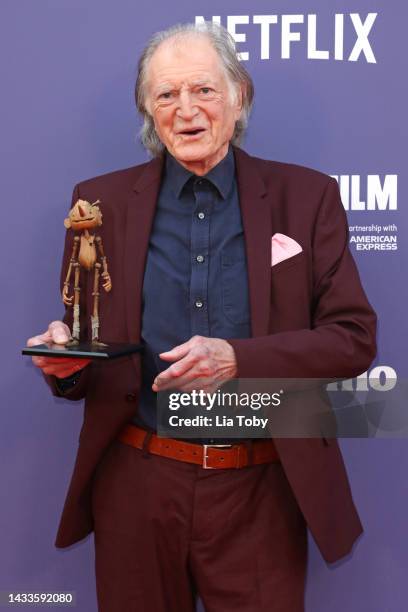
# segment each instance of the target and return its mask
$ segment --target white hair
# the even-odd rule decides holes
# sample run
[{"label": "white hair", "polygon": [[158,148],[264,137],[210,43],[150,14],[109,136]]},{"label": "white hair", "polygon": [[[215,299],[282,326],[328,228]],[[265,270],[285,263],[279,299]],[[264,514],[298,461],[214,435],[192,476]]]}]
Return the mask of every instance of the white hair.
[{"label": "white hair", "polygon": [[135,88],[135,95],[136,105],[143,118],[143,123],[140,134],[143,145],[154,157],[163,154],[164,146],[156,132],[153,119],[146,107],[147,97],[147,77],[149,63],[154,53],[163,42],[172,38],[181,38],[187,36],[205,36],[210,42],[218,55],[227,80],[231,100],[235,100],[239,90],[242,90],[242,109],[240,117],[236,122],[231,142],[236,145],[240,143],[248,123],[254,95],[254,88],[252,79],[238,59],[234,39],[223,26],[205,21],[197,24],[192,23],[178,24],[155,34],[151,37],[142,53],[138,65],[138,70]]}]

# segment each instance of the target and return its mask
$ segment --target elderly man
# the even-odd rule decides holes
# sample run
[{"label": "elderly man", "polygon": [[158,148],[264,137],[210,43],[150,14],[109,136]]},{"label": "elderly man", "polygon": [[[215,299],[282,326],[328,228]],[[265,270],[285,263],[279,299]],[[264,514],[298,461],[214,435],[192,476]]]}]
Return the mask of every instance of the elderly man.
[{"label": "elderly man", "polygon": [[[113,281],[112,293],[101,295],[101,337],[106,341],[144,342],[145,354],[124,357],[107,364],[64,358],[32,358],[43,371],[54,394],[74,400],[85,398],[85,412],[77,458],[55,545],[65,548],[94,531],[96,579],[99,608],[102,612],[188,612],[194,609],[195,594],[199,592],[207,612],[299,612],[303,610],[307,549],[307,526],[328,563],[347,555],[362,529],[353,501],[337,440],[322,438],[279,438],[237,442],[222,448],[197,440],[160,439],[156,434],[156,393],[162,389],[213,389],[232,378],[336,378],[357,376],[369,366],[375,354],[375,316],[365,296],[348,247],[346,219],[335,180],[310,169],[251,157],[237,147],[246,125],[253,97],[252,80],[237,59],[233,41],[223,28],[207,24],[177,26],[152,37],[141,57],[136,88],[137,105],[144,118],[142,140],[154,157],[153,161],[83,182],[75,187],[73,199],[101,200],[104,218],[102,232]],[[66,342],[71,313],[63,321],[51,323],[46,333],[29,340],[30,345],[49,340]],[[82,291],[81,328],[86,338],[92,287]],[[63,264],[63,276],[72,250],[72,237],[67,233]]]}]

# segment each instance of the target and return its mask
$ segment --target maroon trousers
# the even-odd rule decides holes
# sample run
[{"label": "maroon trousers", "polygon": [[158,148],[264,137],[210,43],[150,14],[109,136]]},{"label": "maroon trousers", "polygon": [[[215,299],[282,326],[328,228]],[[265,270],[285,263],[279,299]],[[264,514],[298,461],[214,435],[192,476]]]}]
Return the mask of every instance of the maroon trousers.
[{"label": "maroon trousers", "polygon": [[272,463],[239,469],[207,470],[194,465],[156,456],[116,441],[109,449],[99,465],[95,476],[92,501],[95,524],[95,566],[98,603],[100,612],[194,612],[197,591],[203,601],[206,612],[303,612],[307,553],[307,534],[305,522],[290,488],[280,463]]}]

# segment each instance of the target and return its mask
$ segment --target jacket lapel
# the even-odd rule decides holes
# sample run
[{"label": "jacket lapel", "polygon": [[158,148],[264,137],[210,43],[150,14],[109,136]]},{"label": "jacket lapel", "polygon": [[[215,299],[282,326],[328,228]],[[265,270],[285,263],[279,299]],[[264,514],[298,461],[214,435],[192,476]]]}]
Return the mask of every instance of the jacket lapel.
[{"label": "jacket lapel", "polygon": [[256,160],[238,148],[234,147],[239,198],[245,238],[250,301],[252,337],[268,334],[269,324],[269,315],[271,299],[271,244],[272,228],[270,204],[268,200],[265,184],[256,164]]},{"label": "jacket lapel", "polygon": [[160,187],[163,158],[156,158],[147,164],[133,187],[133,193],[128,202],[125,244],[125,264],[126,314],[129,342],[136,343],[140,341],[142,306],[142,290],[145,265],[150,235]]}]

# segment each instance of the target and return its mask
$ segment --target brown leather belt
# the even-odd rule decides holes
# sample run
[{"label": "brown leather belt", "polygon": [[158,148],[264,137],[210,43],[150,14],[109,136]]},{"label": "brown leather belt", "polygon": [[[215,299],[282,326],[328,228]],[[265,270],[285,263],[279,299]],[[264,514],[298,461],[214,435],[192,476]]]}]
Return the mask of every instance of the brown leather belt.
[{"label": "brown leather belt", "polygon": [[162,438],[150,433],[150,441],[146,439],[150,432],[133,425],[126,425],[118,436],[118,440],[142,450],[146,441],[146,449],[150,453],[168,458],[199,465],[205,469],[215,469],[242,468],[247,466],[279,461],[279,457],[272,439],[253,440],[251,444],[241,443],[232,445],[218,444],[196,444],[170,438]]}]

